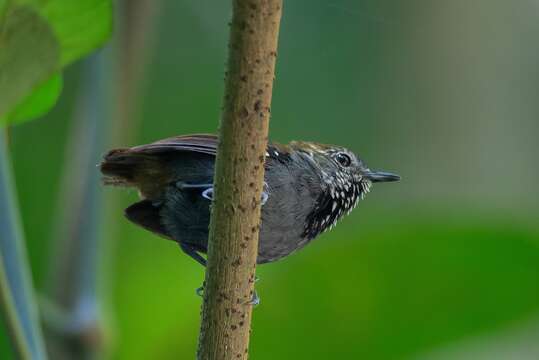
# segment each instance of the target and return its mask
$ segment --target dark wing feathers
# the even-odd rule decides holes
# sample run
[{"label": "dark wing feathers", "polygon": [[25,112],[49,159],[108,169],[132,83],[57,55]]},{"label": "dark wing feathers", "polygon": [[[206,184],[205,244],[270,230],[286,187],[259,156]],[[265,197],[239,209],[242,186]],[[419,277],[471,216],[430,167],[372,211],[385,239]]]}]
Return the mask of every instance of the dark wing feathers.
[{"label": "dark wing feathers", "polygon": [[148,230],[158,234],[168,239],[171,239],[171,236],[162,223],[158,207],[153,205],[151,201],[146,199],[133,204],[126,209],[125,210],[125,216],[131,221],[139,225]]},{"label": "dark wing feathers", "polygon": [[[115,149],[106,154],[101,164],[101,170],[105,177],[105,183],[137,187],[143,197],[152,199],[160,196],[165,184],[174,179],[174,175],[170,172],[170,168],[166,163],[167,156],[160,156],[167,153],[182,152],[195,152],[215,156],[218,142],[217,136],[212,135],[199,134],[195,135],[180,136],[165,139],[149,144],[129,148]],[[131,221],[170,240],[171,236],[163,224],[160,214],[159,206],[154,205],[150,199],[145,199],[132,205],[125,210],[126,217]]]},{"label": "dark wing feathers", "polygon": [[[149,144],[126,148],[115,149],[106,154],[100,166],[101,172],[105,175],[104,182],[111,185],[134,186],[140,190],[143,197],[152,198],[160,194],[163,186],[176,178],[177,174],[172,171],[168,161],[178,158],[173,154],[190,153],[195,153],[215,156],[217,151],[218,136],[209,134],[193,134],[168,138]],[[275,160],[282,163],[289,160],[289,147],[277,144],[268,144],[268,160]]]},{"label": "dark wing feathers", "polygon": [[[129,149],[129,151],[136,153],[150,154],[174,151],[190,151],[212,155],[216,156],[218,143],[218,138],[216,135],[208,134],[193,134],[168,138],[149,144],[137,146]],[[268,157],[277,159],[281,161],[283,160],[282,156],[288,156],[290,151],[289,147],[276,143],[268,143]]]},{"label": "dark wing feathers", "polygon": [[215,156],[218,142],[217,136],[206,134],[195,134],[164,139],[150,144],[127,148],[115,149],[106,154],[100,166],[102,172],[105,176],[104,180],[105,184],[138,187],[144,197],[152,197],[160,193],[161,187],[174,179],[174,174],[166,162],[169,157],[159,155],[181,152],[187,153],[192,152]]},{"label": "dark wing feathers", "polygon": [[209,134],[196,134],[192,135],[179,136],[165,139],[150,144],[133,147],[129,150],[135,153],[140,153],[149,154],[173,151],[192,151],[212,155],[216,155],[218,140],[217,136]]}]

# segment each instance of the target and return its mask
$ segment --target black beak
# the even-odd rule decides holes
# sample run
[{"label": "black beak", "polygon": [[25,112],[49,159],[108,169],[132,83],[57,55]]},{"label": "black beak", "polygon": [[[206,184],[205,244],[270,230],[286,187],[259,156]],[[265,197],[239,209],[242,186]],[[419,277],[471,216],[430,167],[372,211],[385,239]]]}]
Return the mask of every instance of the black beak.
[{"label": "black beak", "polygon": [[392,173],[386,172],[376,171],[378,172],[373,172],[369,171],[369,172],[364,173],[364,176],[372,182],[389,182],[398,181],[400,180],[400,176]]}]

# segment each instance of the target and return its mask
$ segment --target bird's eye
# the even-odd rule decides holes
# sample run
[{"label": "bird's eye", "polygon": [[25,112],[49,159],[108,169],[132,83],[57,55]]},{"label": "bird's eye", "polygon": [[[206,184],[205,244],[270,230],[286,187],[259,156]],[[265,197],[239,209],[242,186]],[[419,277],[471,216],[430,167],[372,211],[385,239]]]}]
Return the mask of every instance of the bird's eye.
[{"label": "bird's eye", "polygon": [[351,160],[350,156],[344,153],[337,153],[336,158],[336,160],[341,166],[346,167],[350,166],[351,164]]}]

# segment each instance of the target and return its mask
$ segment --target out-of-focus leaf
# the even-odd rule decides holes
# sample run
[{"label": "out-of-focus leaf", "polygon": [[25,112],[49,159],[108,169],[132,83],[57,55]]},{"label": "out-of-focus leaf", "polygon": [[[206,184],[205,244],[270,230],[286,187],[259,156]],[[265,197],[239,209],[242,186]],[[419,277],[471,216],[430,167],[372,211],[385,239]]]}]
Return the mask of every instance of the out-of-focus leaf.
[{"label": "out-of-focus leaf", "polygon": [[25,5],[13,5],[5,9],[3,16],[0,20],[0,116],[4,116],[20,103],[41,84],[51,77],[58,68],[60,59],[60,48],[53,31],[45,19],[40,16],[32,7]]},{"label": "out-of-focus leaf", "polygon": [[6,4],[7,4],[6,0],[0,0],[0,19],[2,19],[4,12],[6,8]]},{"label": "out-of-focus leaf", "polygon": [[55,103],[61,90],[61,81],[58,75],[50,77],[63,67],[86,55],[101,45],[109,38],[112,27],[112,0],[15,0],[9,3],[0,0],[0,126],[11,123],[17,123],[37,117],[49,110]]},{"label": "out-of-focus leaf", "polygon": [[8,123],[15,124],[34,119],[48,112],[55,104],[60,94],[62,87],[62,76],[59,74],[55,74],[48,80],[39,86],[18,105],[10,112],[0,119],[0,127]]},{"label": "out-of-focus leaf", "polygon": [[54,30],[60,44],[61,52],[61,65],[65,66],[86,55],[104,43],[110,36],[112,29],[112,0],[33,0],[42,8],[42,13]]}]

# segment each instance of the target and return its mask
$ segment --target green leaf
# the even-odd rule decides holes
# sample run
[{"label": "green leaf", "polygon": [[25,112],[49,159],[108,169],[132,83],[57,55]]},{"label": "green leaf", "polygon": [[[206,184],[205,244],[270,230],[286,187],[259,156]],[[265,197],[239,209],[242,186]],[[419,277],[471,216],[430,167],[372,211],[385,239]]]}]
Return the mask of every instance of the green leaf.
[{"label": "green leaf", "polygon": [[45,113],[55,104],[61,90],[61,80],[59,75],[51,76],[65,66],[86,55],[104,43],[110,36],[112,29],[112,0],[0,0],[0,126],[21,122],[35,118]]},{"label": "green leaf", "polygon": [[40,16],[32,7],[24,5],[7,7],[0,23],[0,116],[3,116],[23,101],[29,94],[46,81],[58,70],[60,59],[60,48],[53,31],[45,19]]},{"label": "green leaf", "polygon": [[112,4],[111,0],[43,0],[35,2],[40,4],[42,10],[42,14],[47,18],[55,33],[59,41],[61,48],[61,65],[65,66],[86,55],[101,45],[109,38],[112,31]]},{"label": "green leaf", "polygon": [[39,86],[17,106],[5,116],[0,119],[0,126],[8,124],[15,124],[34,119],[48,112],[55,104],[61,92],[63,82],[60,74],[55,74],[54,76]]}]

